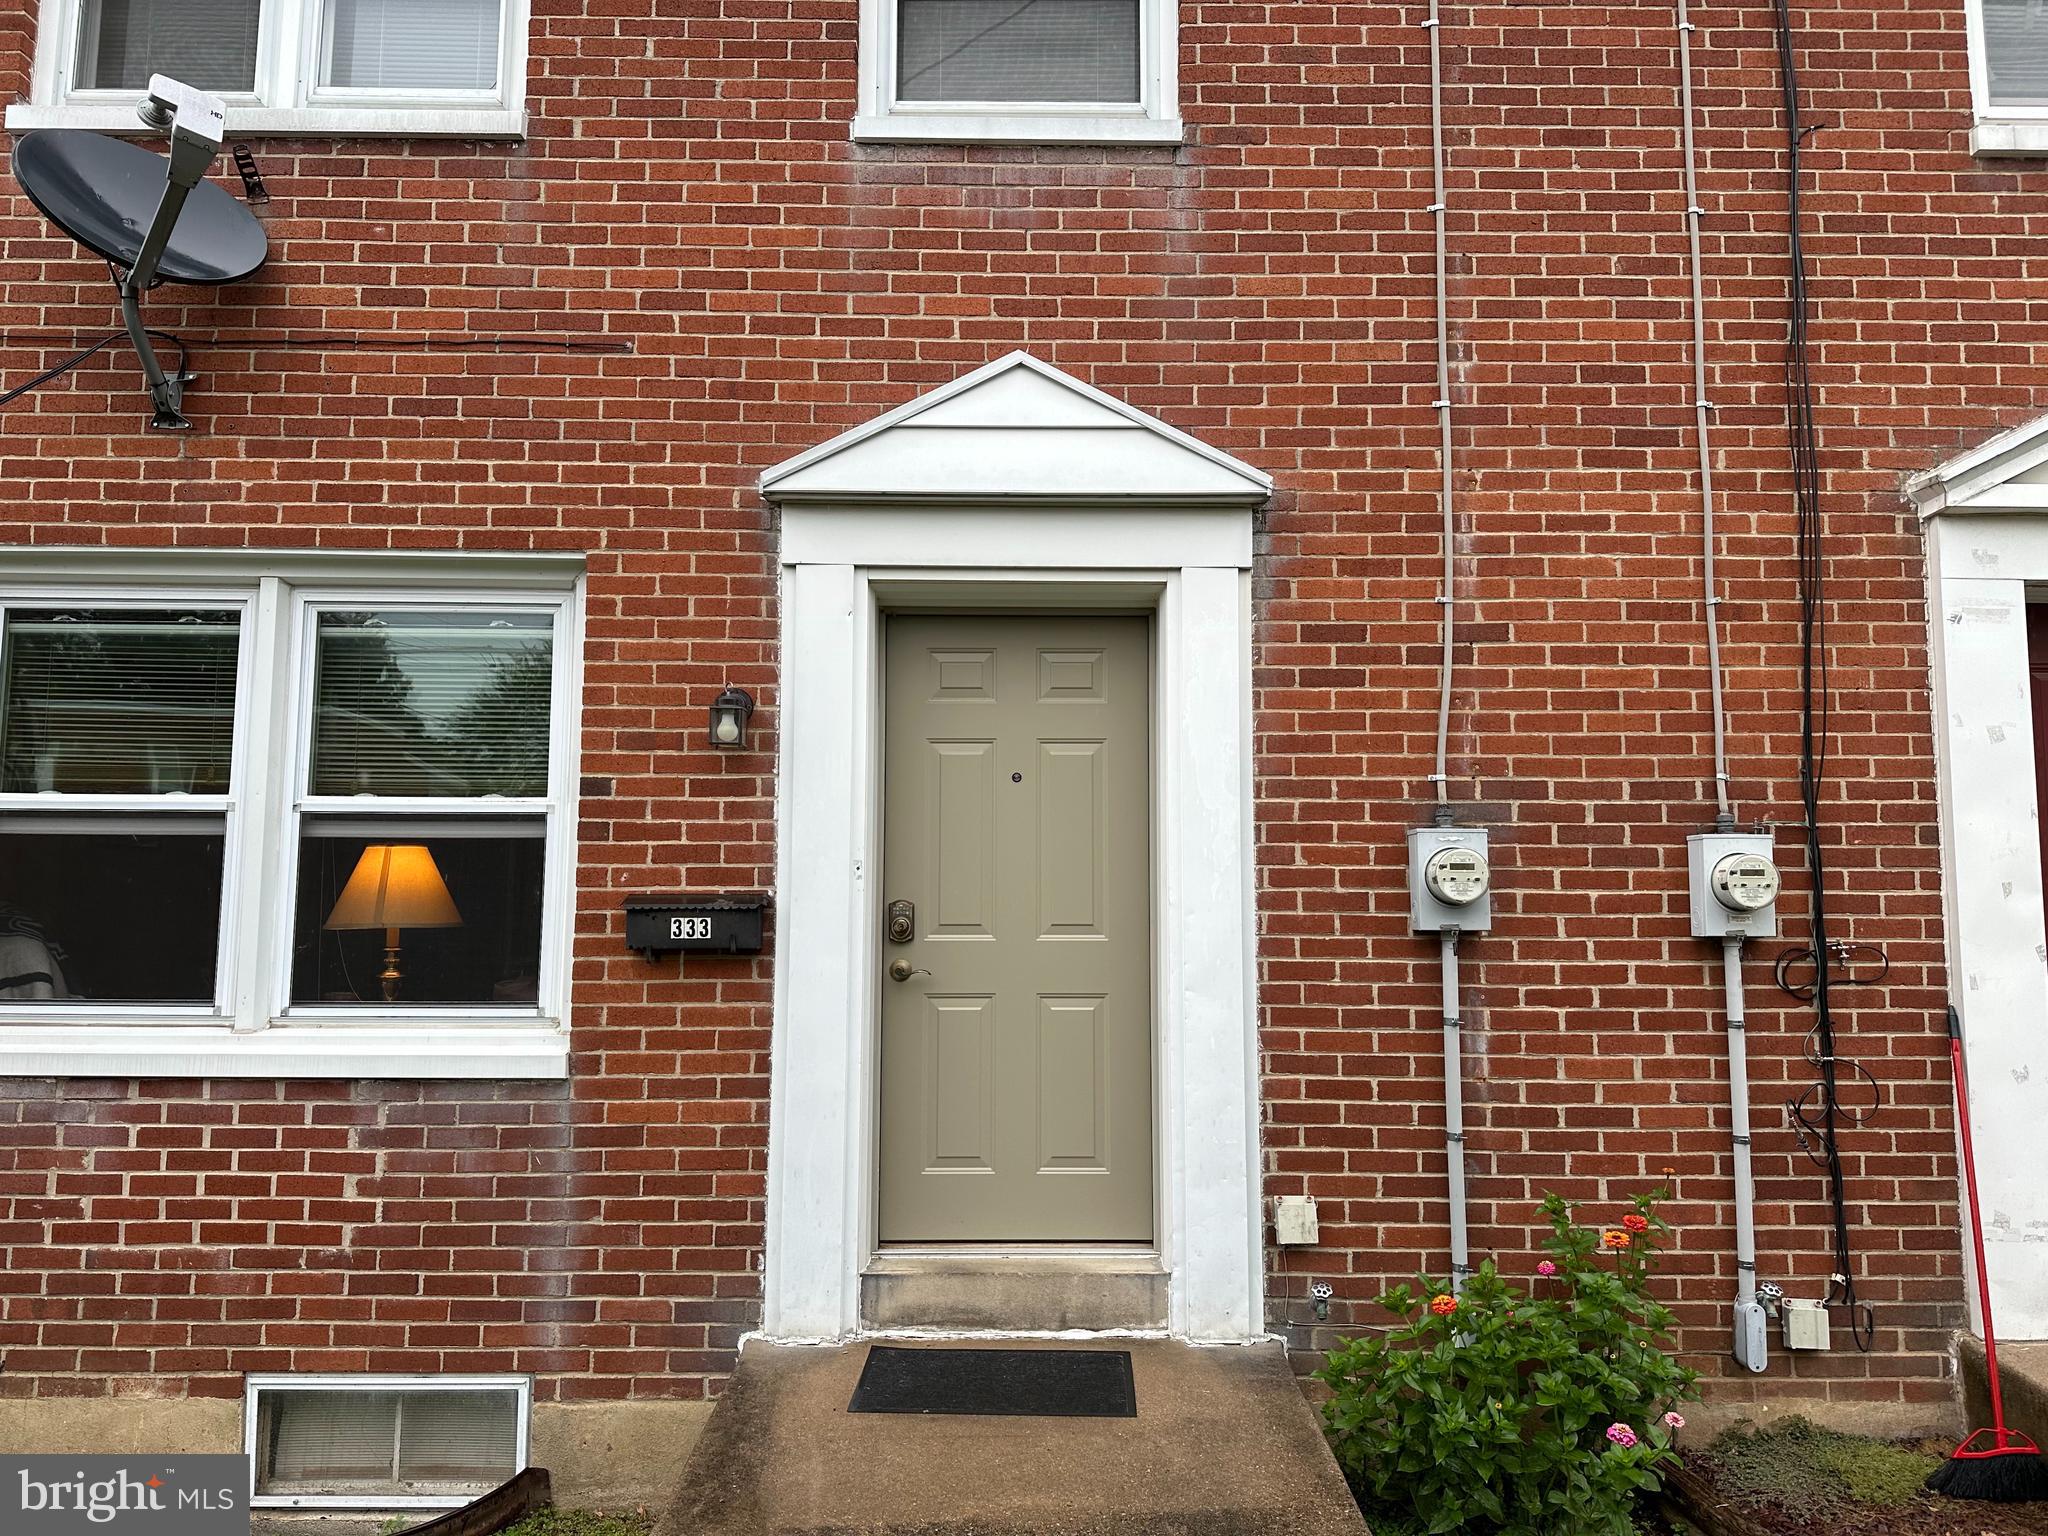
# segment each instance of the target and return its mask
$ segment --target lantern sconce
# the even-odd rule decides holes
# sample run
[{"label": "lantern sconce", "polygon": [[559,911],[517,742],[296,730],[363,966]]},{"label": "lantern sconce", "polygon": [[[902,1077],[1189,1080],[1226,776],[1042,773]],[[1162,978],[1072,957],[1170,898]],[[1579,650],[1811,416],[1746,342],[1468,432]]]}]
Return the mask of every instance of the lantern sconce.
[{"label": "lantern sconce", "polygon": [[709,745],[722,750],[744,749],[747,744],[748,721],[754,708],[754,699],[743,689],[726,687],[710,708]]}]

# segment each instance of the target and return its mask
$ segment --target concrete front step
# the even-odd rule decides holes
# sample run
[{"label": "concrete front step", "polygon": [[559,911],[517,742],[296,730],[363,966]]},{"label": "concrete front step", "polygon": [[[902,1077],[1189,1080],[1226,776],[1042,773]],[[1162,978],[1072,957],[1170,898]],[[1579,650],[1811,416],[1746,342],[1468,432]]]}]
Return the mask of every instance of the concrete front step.
[{"label": "concrete front step", "polygon": [[922,1416],[847,1413],[868,1348],[747,1345],[654,1536],[1366,1536],[1366,1529],[1278,1345],[1203,1349],[1166,1340],[1104,1340],[1078,1344],[991,1341],[989,1347],[1128,1348],[1139,1408],[1135,1419]]},{"label": "concrete front step", "polygon": [[[2048,1342],[2001,1342],[1998,1350],[2006,1423],[2009,1428],[2024,1432],[2044,1447],[2048,1447]],[[1957,1341],[1967,1429],[1992,1425],[1982,1339],[1963,1333]]]}]

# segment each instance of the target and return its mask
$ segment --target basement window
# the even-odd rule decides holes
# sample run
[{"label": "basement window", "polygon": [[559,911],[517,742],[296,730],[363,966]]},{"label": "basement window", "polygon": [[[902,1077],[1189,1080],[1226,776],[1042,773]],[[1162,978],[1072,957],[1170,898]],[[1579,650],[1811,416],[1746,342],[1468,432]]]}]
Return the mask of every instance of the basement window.
[{"label": "basement window", "polygon": [[252,1506],[260,1508],[382,1509],[459,1507],[513,1477],[527,1466],[531,1381],[524,1376],[358,1376],[252,1375],[247,1378],[245,1446],[253,1466]]}]

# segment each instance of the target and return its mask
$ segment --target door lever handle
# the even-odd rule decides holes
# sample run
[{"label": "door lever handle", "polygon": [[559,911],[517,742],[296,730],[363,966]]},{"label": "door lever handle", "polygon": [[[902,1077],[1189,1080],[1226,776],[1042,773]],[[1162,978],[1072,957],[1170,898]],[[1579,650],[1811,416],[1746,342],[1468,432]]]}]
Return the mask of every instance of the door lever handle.
[{"label": "door lever handle", "polygon": [[892,979],[899,983],[907,981],[913,976],[918,974],[931,975],[931,971],[912,966],[907,959],[898,958],[889,964],[888,971]]}]

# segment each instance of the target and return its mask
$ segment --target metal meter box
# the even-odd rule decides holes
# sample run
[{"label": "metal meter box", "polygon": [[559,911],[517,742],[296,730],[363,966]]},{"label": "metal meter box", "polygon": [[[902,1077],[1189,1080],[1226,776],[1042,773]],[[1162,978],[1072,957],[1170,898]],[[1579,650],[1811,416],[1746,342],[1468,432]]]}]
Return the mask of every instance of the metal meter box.
[{"label": "metal meter box", "polygon": [[1483,829],[1433,826],[1409,831],[1409,881],[1412,929],[1419,933],[1439,933],[1448,928],[1469,934],[1491,930],[1491,887],[1487,832]]},{"label": "metal meter box", "polygon": [[1769,834],[1709,833],[1695,835],[1688,839],[1691,925],[1696,938],[1774,938],[1778,932],[1777,903],[1779,884],[1773,839]]}]

